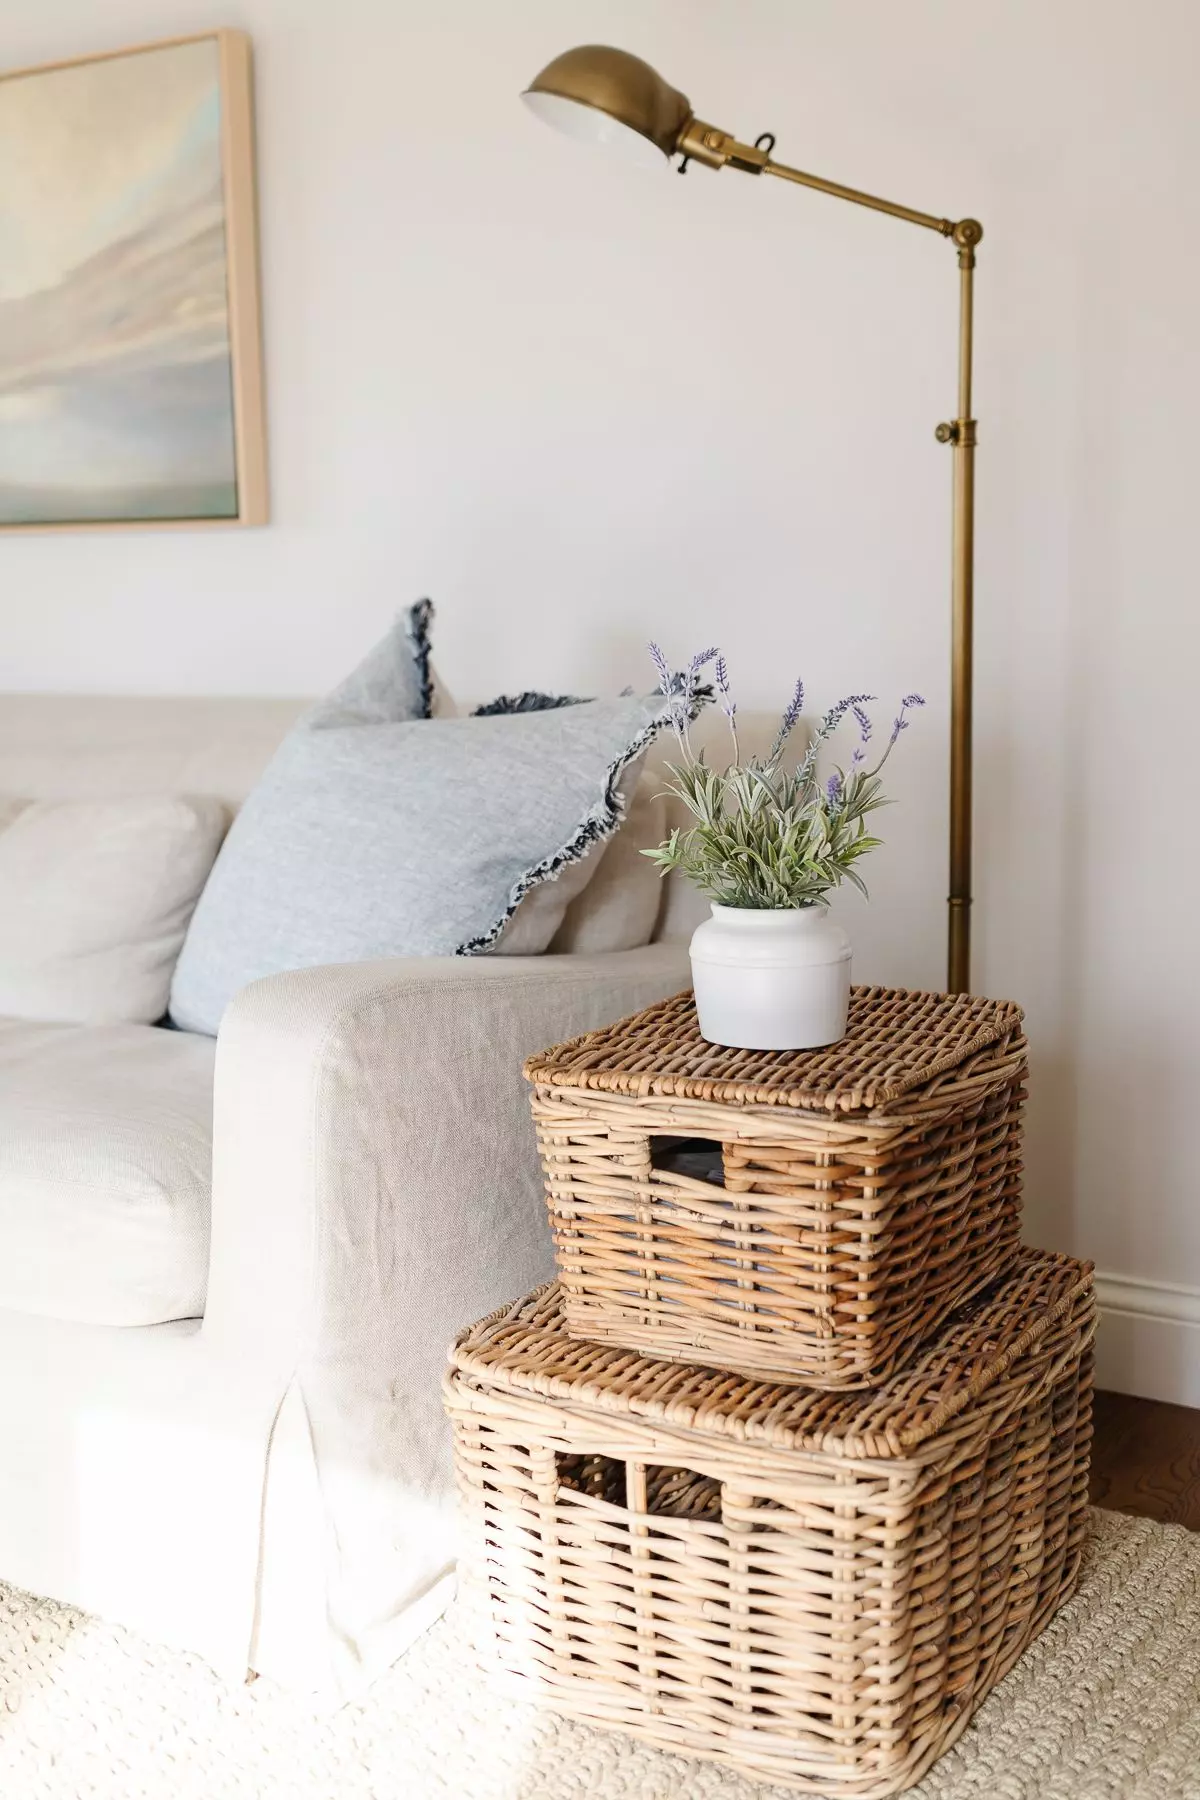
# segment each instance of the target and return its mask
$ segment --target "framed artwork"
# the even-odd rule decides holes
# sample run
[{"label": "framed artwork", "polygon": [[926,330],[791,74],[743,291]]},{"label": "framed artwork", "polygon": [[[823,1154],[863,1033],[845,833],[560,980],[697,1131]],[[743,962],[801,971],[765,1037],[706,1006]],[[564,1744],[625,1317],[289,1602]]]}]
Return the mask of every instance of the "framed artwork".
[{"label": "framed artwork", "polygon": [[243,32],[221,31],[0,75],[0,529],[145,524],[263,524],[267,517],[250,48]]}]

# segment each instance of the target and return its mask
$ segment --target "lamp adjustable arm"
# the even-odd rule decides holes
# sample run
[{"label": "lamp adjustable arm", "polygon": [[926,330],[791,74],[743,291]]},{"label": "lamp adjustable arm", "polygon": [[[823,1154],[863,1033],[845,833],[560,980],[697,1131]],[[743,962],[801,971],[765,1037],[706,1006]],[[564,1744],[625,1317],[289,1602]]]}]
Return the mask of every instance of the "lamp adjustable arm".
[{"label": "lamp adjustable arm", "polygon": [[[926,213],[805,172],[775,161],[760,145],[744,145],[724,131],[692,117],[680,132],[677,148],[682,157],[716,168],[728,165],[748,173],[766,173],[938,232],[941,236],[952,237],[958,228],[953,220]],[[978,242],[983,232],[979,231],[974,241]]]},{"label": "lamp adjustable arm", "polygon": [[908,207],[775,161],[760,144],[746,145],[722,130],[692,117],[680,132],[676,150],[686,161],[696,161],[713,168],[728,166],[753,174],[768,174],[935,231],[944,237],[952,238],[961,249],[973,249],[982,239],[982,227],[973,218],[956,221]]},{"label": "lamp adjustable arm", "polygon": [[746,145],[719,129],[689,116],[679,131],[674,149],[684,158],[718,170],[726,165],[750,174],[767,174],[932,230],[957,245],[960,276],[957,417],[936,427],[937,440],[953,447],[952,600],[950,758],[950,805],[947,988],[952,994],[970,989],[970,919],[972,870],[974,460],[978,429],[972,414],[973,295],[974,253],[984,233],[977,219],[954,221],[909,208],[773,161],[761,138],[756,145]]}]

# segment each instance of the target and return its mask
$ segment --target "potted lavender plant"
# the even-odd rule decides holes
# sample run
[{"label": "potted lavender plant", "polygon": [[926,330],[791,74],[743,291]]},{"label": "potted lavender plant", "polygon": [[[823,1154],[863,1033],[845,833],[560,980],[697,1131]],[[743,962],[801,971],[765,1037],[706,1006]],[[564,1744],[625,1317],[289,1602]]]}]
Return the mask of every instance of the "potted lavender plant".
[{"label": "potted lavender plant", "polygon": [[[851,942],[828,914],[828,895],[846,880],[866,895],[858,863],[882,841],[868,833],[867,818],[886,802],[880,774],[921,695],[905,697],[881,754],[871,763],[871,695],[849,695],[825,712],[800,762],[788,768],[786,752],[804,703],[804,683],[797,685],[766,759],[742,756],[725,658],[715,648],[699,653],[681,676],[672,672],[657,645],[650,646],[681,750],[667,785],[695,821],[645,853],[665,872],[677,870],[711,899],[712,915],[693,935],[690,952],[701,1033],[711,1042],[734,1047],[788,1050],[829,1045],[845,1035],[850,986]],[[711,766],[689,739],[702,671],[710,664],[731,737],[732,757],[724,771]],[[859,734],[848,763],[821,774],[820,755],[848,715]]]}]

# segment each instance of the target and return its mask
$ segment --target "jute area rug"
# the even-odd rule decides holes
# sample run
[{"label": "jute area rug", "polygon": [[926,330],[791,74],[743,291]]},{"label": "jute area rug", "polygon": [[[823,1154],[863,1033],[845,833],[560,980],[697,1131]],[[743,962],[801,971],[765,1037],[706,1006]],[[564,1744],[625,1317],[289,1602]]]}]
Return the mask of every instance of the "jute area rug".
[{"label": "jute area rug", "polygon": [[[493,1694],[484,1676],[472,1673],[454,1615],[437,1626],[358,1704],[325,1714],[262,1680],[247,1687],[227,1687],[196,1658],[161,1648],[63,1606],[0,1587],[0,1795],[9,1800],[456,1800],[778,1800],[785,1790],[750,1783],[718,1767],[655,1751],[620,1735],[563,1722]],[[1079,1593],[991,1697],[959,1744],[909,1794],[925,1800],[1200,1800],[1200,1534],[1097,1512]]]}]

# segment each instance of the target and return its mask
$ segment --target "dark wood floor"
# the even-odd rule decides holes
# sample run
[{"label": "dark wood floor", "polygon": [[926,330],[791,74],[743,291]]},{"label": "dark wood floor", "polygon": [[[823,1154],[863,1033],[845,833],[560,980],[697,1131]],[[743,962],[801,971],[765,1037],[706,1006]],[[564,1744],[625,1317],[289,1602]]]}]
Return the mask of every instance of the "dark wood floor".
[{"label": "dark wood floor", "polygon": [[1091,1491],[1094,1504],[1200,1530],[1200,1411],[1102,1391],[1096,1395]]}]

